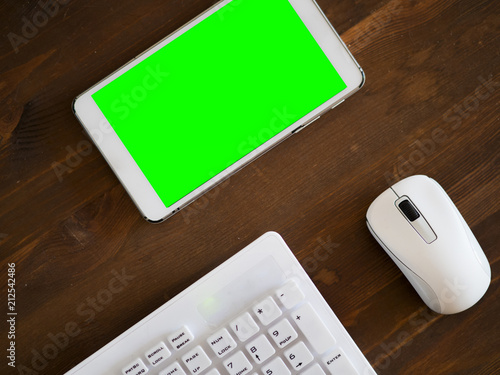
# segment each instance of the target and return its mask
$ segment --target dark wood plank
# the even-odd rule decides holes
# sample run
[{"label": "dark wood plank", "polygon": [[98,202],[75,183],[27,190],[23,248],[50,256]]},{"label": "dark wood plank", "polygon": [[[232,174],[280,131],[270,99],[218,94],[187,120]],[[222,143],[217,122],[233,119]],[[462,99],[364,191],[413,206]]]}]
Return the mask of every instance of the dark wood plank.
[{"label": "dark wood plank", "polygon": [[[367,83],[361,91],[300,133],[291,138],[161,225],[150,225],[143,220],[98,151],[89,142],[70,110],[72,98],[213,4],[212,0],[114,1],[104,2],[73,0],[62,6],[16,52],[8,39],[9,32],[22,35],[23,17],[31,21],[40,10],[39,2],[0,2],[2,39],[0,55],[0,241],[1,272],[5,275],[8,262],[16,262],[18,318],[16,342],[18,371],[8,368],[4,358],[1,373],[62,374],[266,231],[275,230],[282,235],[379,374],[500,374],[499,303],[499,135],[500,49],[499,41],[500,7],[496,1],[449,0],[336,2],[318,1],[367,74]],[[393,182],[418,172],[436,178],[450,194],[480,242],[492,266],[492,285],[482,300],[470,310],[453,316],[441,316],[428,310],[407,281],[367,231],[363,218],[370,202]],[[113,294],[110,303],[95,305],[94,301],[117,274],[123,275],[123,291]],[[68,330],[75,334],[54,353],[50,353],[50,344]],[[335,245],[327,258],[319,260],[316,249],[326,241]],[[0,284],[0,293],[6,297],[6,283]],[[5,324],[0,330],[0,337],[6,338]]]}]

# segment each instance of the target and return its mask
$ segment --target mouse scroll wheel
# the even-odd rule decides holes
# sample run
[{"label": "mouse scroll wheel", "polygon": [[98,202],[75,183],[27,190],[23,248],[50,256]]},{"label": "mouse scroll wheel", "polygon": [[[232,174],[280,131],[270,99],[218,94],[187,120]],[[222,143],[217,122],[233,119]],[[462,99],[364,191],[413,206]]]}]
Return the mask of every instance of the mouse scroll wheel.
[{"label": "mouse scroll wheel", "polygon": [[401,210],[406,217],[407,217],[410,222],[412,222],[419,218],[420,216],[419,212],[416,209],[410,201],[406,199],[406,200],[401,201],[398,205]]}]

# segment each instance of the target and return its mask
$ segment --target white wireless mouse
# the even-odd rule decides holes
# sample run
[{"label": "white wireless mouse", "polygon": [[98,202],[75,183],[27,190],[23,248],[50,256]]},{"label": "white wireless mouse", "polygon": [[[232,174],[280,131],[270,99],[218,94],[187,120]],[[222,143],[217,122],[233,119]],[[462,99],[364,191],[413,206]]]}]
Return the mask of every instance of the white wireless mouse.
[{"label": "white wireless mouse", "polygon": [[415,175],[407,178],[395,184],[380,195],[370,206],[367,213],[367,224],[371,233],[405,275],[429,308],[441,314],[454,314],[470,308],[485,294],[491,279],[491,270],[487,259],[477,240],[452,201],[444,190],[435,180],[423,175]]}]

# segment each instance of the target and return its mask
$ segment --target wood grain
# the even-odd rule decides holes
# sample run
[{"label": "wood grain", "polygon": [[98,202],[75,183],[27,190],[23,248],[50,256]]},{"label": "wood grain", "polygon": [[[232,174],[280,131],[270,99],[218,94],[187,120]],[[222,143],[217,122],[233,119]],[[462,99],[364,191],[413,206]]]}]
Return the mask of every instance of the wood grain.
[{"label": "wood grain", "polygon": [[[211,0],[67,1],[16,52],[7,35],[22,35],[23,19],[33,20],[45,2],[1,1],[0,10],[2,37],[0,53],[0,245],[2,302],[7,294],[7,262],[16,262],[17,300],[17,369],[8,368],[6,358],[0,360],[3,374],[63,374],[266,231],[275,230],[283,236],[363,352],[379,374],[500,374],[499,201],[500,7],[498,1],[421,0],[318,1],[367,74],[367,83],[361,91],[300,133],[280,145],[161,225],[151,225],[144,221],[98,151],[89,142],[69,108],[75,96],[213,4]],[[450,317],[429,312],[405,278],[367,231],[363,218],[371,201],[393,182],[418,172],[435,178],[449,193],[481,244],[492,266],[492,284],[482,300],[469,310]],[[121,292],[113,294],[109,304],[89,307],[117,273],[127,275]],[[48,360],[40,357],[58,334],[67,331],[75,334]],[[314,253],[322,240],[336,243],[335,251],[325,260],[319,262]],[[6,324],[0,328],[2,347],[7,346]],[[61,165],[67,167],[59,177],[54,168]]]}]

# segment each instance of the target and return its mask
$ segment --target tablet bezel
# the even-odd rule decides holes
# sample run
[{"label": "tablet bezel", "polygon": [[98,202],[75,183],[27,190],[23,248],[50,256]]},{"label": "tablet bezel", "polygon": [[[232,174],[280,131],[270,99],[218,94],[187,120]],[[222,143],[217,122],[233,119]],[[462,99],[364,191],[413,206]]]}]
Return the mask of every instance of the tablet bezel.
[{"label": "tablet bezel", "polygon": [[146,220],[153,222],[163,221],[206,192],[292,134],[298,129],[307,125],[322,114],[334,107],[358,90],[364,84],[364,73],[317,4],[314,0],[288,0],[347,86],[344,90],[330,99],[224,170],[170,206],[166,207],[137,164],[110,125],[91,96],[106,85],[218,10],[225,6],[237,6],[238,0],[222,0],[144,52],[136,57],[77,97],[73,103],[73,111],[116,175]]}]

